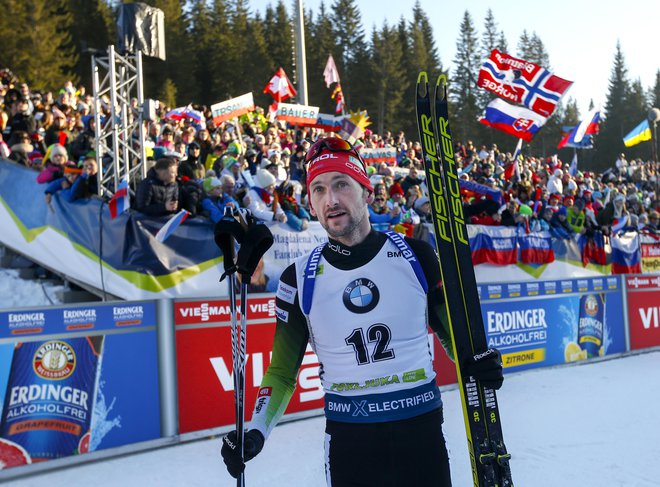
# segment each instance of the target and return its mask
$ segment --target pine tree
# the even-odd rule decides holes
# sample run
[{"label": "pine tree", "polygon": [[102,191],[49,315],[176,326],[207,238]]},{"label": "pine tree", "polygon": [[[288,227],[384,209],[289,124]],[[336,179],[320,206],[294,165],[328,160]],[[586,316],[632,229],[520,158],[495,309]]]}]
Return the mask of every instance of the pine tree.
[{"label": "pine tree", "polygon": [[[398,26],[398,35],[403,54],[402,71],[405,75],[400,89],[404,95],[404,100],[415,100],[416,77],[420,71],[426,71],[431,79],[445,72],[438,54],[429,18],[417,0],[413,9],[413,21],[407,22],[402,18]],[[396,117],[398,121],[398,127],[408,138],[413,137],[416,132],[416,118],[414,106],[411,102],[401,104],[401,108]]]},{"label": "pine tree", "polygon": [[[642,85],[641,80],[638,79],[631,83],[630,89],[626,98],[625,109],[622,119],[622,126],[624,130],[624,135],[634,128],[642,121],[646,119],[651,106],[646,93]],[[651,158],[650,148],[648,143],[641,143],[625,149],[628,160],[639,158],[646,160]]]},{"label": "pine tree", "polygon": [[[192,100],[194,80],[190,75],[193,70],[193,58],[190,54],[193,50],[187,28],[187,22],[183,11],[183,7],[179,0],[153,0],[147,3],[163,11],[165,19],[165,36],[166,62],[145,56],[143,57],[145,98],[154,97],[154,93],[176,93],[176,105],[189,104]],[[167,79],[175,89],[170,86],[166,87],[164,84]]]},{"label": "pine tree", "polygon": [[650,98],[651,98],[652,106],[656,108],[660,108],[660,69],[656,73],[655,81]]},{"label": "pine tree", "polygon": [[282,0],[279,0],[274,10],[269,6],[266,11],[265,26],[265,36],[271,60],[271,66],[272,74],[281,67],[283,68],[294,85],[296,84],[296,74],[293,68],[293,48],[294,42],[291,19]]},{"label": "pine tree", "polygon": [[364,37],[364,30],[362,24],[360,11],[355,0],[335,0],[332,6],[330,16],[333,23],[333,32],[335,36],[338,51],[335,60],[338,69],[342,75],[342,86],[347,108],[356,110],[363,99],[363,94],[368,96],[369,92],[368,86],[365,90],[365,84],[371,81],[360,76],[368,76],[367,66],[369,58]]},{"label": "pine tree", "polygon": [[92,84],[91,71],[91,55],[87,49],[95,49],[106,51],[109,45],[116,43],[116,21],[115,16],[107,3],[101,0],[67,0],[69,11],[73,13],[73,27],[70,31],[71,37],[71,44],[78,53],[78,57],[74,69],[76,76],[80,81],[82,85],[91,88]]},{"label": "pine tree", "polygon": [[371,85],[374,102],[372,116],[378,134],[384,134],[386,130],[400,130],[400,121],[396,116],[400,111],[404,102],[403,95],[405,91],[401,89],[405,79],[405,74],[401,69],[403,52],[397,30],[390,27],[385,23],[380,31],[375,31],[372,35],[372,54],[373,76]]},{"label": "pine tree", "polygon": [[78,60],[75,47],[72,43],[71,31],[75,22],[66,0],[55,0],[48,2],[36,0],[25,0],[23,1],[10,1],[3,10],[0,23],[0,44],[2,48],[3,66],[10,67],[18,78],[26,82],[35,90],[59,90],[68,79],[77,84],[78,80],[73,69]]},{"label": "pine tree", "polygon": [[[334,85],[327,87],[323,77],[323,73],[329,56],[333,54],[333,58],[338,64],[339,52],[334,35],[332,22],[324,2],[321,2],[315,22],[312,17],[309,27],[306,31],[306,43],[308,78],[308,93],[311,105],[319,106],[321,113],[335,114],[336,103],[330,98]],[[337,65],[342,90],[344,86],[344,71]]]},{"label": "pine tree", "polygon": [[627,133],[623,123],[626,110],[626,101],[631,88],[624,56],[619,42],[617,43],[613,66],[609,82],[609,87],[604,110],[604,119],[601,124],[599,133],[595,138],[595,148],[594,169],[601,171],[613,166],[618,154],[624,151],[623,136]]},{"label": "pine tree", "polygon": [[479,132],[479,124],[477,120],[478,115],[476,78],[480,65],[477,34],[470,14],[466,9],[459,30],[459,37],[456,44],[457,51],[454,60],[455,69],[452,79],[450,97],[454,107],[453,111],[454,117],[453,129],[455,140],[465,142]]},{"label": "pine tree", "polygon": [[211,9],[205,0],[196,0],[192,3],[190,11],[191,36],[196,47],[192,75],[195,81],[194,99],[197,103],[209,105],[218,101],[213,95],[214,73],[213,66],[211,62],[216,46],[215,42],[216,38],[216,31],[213,27],[213,18],[211,14]]}]

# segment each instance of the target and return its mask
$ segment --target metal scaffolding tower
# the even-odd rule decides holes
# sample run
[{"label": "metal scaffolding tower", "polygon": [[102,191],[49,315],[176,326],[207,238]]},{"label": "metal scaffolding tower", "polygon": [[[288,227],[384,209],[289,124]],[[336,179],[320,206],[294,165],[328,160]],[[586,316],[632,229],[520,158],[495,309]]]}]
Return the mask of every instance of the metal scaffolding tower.
[{"label": "metal scaffolding tower", "polygon": [[[122,180],[127,178],[129,185],[136,178],[141,179],[146,176],[145,131],[143,120],[143,106],[144,102],[143,85],[142,54],[139,50],[134,54],[120,55],[111,44],[106,55],[92,55],[94,110],[96,129],[96,137],[95,146],[98,164],[99,195],[113,194]],[[134,98],[138,103],[131,103]]]}]

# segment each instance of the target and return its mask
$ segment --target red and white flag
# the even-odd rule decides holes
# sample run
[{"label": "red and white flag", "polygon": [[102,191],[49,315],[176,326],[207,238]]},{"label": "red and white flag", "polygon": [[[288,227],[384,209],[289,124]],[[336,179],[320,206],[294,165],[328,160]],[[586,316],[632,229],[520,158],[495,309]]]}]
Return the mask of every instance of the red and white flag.
[{"label": "red and white flag", "polygon": [[335,82],[339,83],[340,80],[337,68],[332,55],[329,55],[323,74],[325,83],[326,81],[327,88],[329,88],[331,84]]},{"label": "red and white flag", "polygon": [[282,68],[280,67],[264,89],[263,92],[269,94],[279,103],[291,97],[295,97],[297,93],[295,89]]},{"label": "red and white flag", "polygon": [[494,49],[481,67],[478,80],[478,86],[494,93],[508,101],[522,104],[545,117],[549,117],[555,109],[558,102],[573,83],[557,76],[539,65],[516,58]]}]

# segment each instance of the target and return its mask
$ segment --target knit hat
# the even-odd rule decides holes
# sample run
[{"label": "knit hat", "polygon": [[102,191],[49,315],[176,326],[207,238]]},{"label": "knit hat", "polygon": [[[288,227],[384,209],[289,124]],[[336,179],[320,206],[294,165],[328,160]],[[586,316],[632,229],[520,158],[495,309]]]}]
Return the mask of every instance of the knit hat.
[{"label": "knit hat", "polygon": [[395,184],[390,187],[389,192],[390,197],[396,194],[404,195],[405,194],[404,191],[399,184]]},{"label": "knit hat", "polygon": [[208,177],[203,180],[203,187],[204,191],[208,193],[214,189],[214,188],[222,186],[221,182],[218,178],[214,177]]},{"label": "knit hat", "polygon": [[266,188],[271,185],[275,184],[276,180],[275,176],[274,176],[268,171],[263,169],[257,170],[256,179],[257,184],[261,189]]},{"label": "knit hat", "polygon": [[240,142],[235,140],[228,145],[226,152],[229,154],[236,155],[237,155],[241,154],[242,150],[242,146]]},{"label": "knit hat", "polygon": [[[354,154],[348,151],[333,151],[327,148],[323,148],[309,163],[307,181],[308,194],[310,193],[309,189],[312,182],[319,175],[329,172],[339,172],[348,175],[369,191],[373,193],[373,188],[368,177],[364,163]],[[323,139],[320,139],[315,143],[317,144]]]},{"label": "knit hat", "polygon": [[415,210],[419,210],[425,203],[429,203],[430,201],[428,197],[424,196],[423,196],[415,200],[414,207]]},{"label": "knit hat", "polygon": [[233,157],[229,156],[226,156],[223,160],[223,168],[228,169],[239,163],[237,159]]},{"label": "knit hat", "polygon": [[55,145],[51,146],[50,155],[51,158],[57,155],[62,155],[66,158],[68,158],[68,154],[66,148],[63,146],[59,144],[53,144]]}]

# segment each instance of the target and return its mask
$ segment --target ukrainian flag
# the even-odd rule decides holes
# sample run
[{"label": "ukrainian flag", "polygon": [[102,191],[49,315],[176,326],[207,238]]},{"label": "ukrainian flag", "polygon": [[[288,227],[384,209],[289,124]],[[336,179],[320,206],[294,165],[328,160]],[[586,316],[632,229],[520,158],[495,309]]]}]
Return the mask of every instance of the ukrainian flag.
[{"label": "ukrainian flag", "polygon": [[652,135],[650,127],[648,120],[644,120],[623,138],[624,144],[627,147],[631,147],[641,142],[650,140],[652,139]]}]

